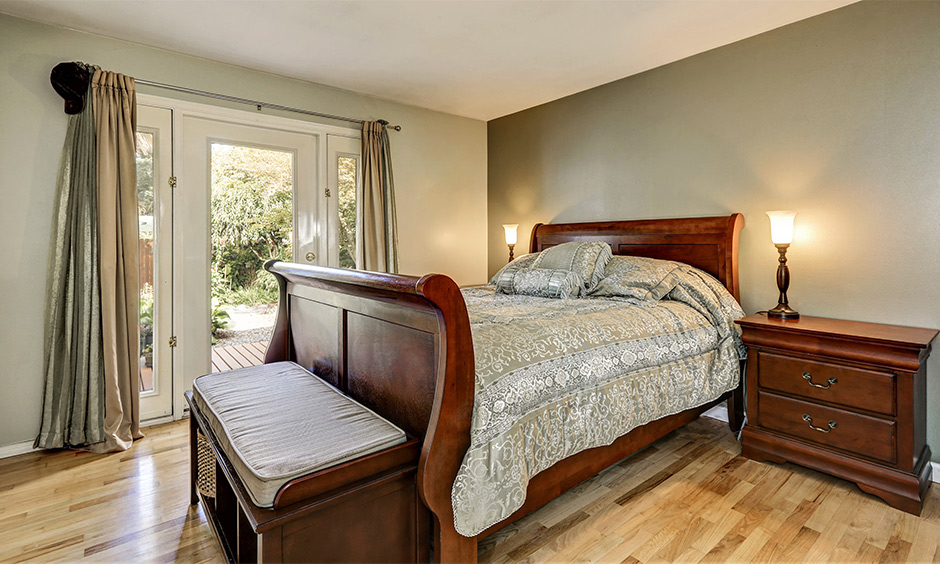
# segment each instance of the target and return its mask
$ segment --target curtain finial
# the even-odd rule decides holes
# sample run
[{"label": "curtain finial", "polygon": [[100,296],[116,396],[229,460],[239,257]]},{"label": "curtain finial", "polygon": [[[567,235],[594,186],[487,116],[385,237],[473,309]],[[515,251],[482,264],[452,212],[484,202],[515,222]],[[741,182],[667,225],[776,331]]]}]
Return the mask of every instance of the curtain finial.
[{"label": "curtain finial", "polygon": [[54,89],[64,100],[65,113],[71,115],[78,114],[83,110],[85,103],[85,96],[90,78],[90,69],[95,68],[80,62],[61,62],[53,68],[50,75],[50,81]]}]

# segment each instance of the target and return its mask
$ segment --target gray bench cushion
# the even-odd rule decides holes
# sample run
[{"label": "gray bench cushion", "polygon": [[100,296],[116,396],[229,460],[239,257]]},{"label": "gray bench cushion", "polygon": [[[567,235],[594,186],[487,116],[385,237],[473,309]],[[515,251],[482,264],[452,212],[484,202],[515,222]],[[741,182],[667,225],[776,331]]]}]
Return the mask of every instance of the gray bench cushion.
[{"label": "gray bench cushion", "polygon": [[281,362],[205,375],[194,379],[193,397],[253,501],[258,507],[271,507],[279,488],[290,480],[405,442],[405,433],[383,418],[351,399],[295,363]]}]

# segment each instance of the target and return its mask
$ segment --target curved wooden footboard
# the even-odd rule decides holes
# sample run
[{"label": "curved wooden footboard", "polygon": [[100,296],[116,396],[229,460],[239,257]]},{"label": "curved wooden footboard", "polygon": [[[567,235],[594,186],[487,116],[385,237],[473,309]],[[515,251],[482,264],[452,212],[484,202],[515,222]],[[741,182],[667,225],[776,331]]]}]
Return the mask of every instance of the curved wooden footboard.
[{"label": "curved wooden footboard", "polygon": [[433,547],[436,560],[469,562],[476,560],[476,540],[455,533],[450,493],[460,464],[469,444],[474,385],[474,360],[467,307],[455,282],[446,276],[435,274],[417,277],[318,267],[269,260],[264,267],[278,278],[280,296],[277,320],[265,362],[292,360],[306,368],[423,441],[417,479],[421,499],[434,515]]}]

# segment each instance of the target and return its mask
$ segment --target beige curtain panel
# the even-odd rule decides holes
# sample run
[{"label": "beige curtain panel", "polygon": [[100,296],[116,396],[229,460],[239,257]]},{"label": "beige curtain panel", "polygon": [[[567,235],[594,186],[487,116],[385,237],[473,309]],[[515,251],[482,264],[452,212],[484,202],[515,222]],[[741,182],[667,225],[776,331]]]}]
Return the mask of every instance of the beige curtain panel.
[{"label": "beige curtain panel", "polygon": [[105,391],[104,441],[90,447],[97,452],[110,452],[129,449],[135,438],[140,438],[138,377],[139,341],[138,328],[139,296],[138,219],[136,187],[136,155],[135,136],[137,120],[135,87],[133,78],[112,72],[97,70],[92,80],[97,156],[97,183],[101,286],[101,305]]},{"label": "beige curtain panel", "polygon": [[362,127],[361,145],[362,179],[362,191],[357,200],[357,211],[356,264],[365,270],[394,273],[398,272],[398,241],[394,189],[389,141],[386,121],[364,121]]}]

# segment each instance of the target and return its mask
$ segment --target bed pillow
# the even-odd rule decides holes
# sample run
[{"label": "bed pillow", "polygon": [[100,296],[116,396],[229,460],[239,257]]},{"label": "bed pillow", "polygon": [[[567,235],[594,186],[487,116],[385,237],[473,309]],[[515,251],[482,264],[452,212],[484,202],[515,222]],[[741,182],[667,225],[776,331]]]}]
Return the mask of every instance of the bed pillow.
[{"label": "bed pillow", "polygon": [[497,279],[499,278],[501,274],[508,269],[526,269],[530,267],[532,263],[537,257],[537,253],[531,253],[516,258],[501,269],[490,279],[489,284],[496,284]]},{"label": "bed pillow", "polygon": [[618,255],[612,257],[606,266],[603,277],[590,294],[593,297],[623,297],[644,300],[658,301],[662,298],[664,293],[668,293],[667,287],[671,289],[675,285],[669,283],[669,278],[674,270],[682,264],[678,262],[626,255]]},{"label": "bed pillow", "polygon": [[612,256],[611,246],[603,241],[588,241],[586,242],[570,242],[550,247],[540,252],[533,261],[530,268],[571,271],[582,278],[581,295],[591,292],[604,276],[605,269]]},{"label": "bed pillow", "polygon": [[524,295],[540,297],[565,299],[579,296],[584,283],[579,274],[568,270],[535,268],[504,268],[495,276],[496,293]]}]

